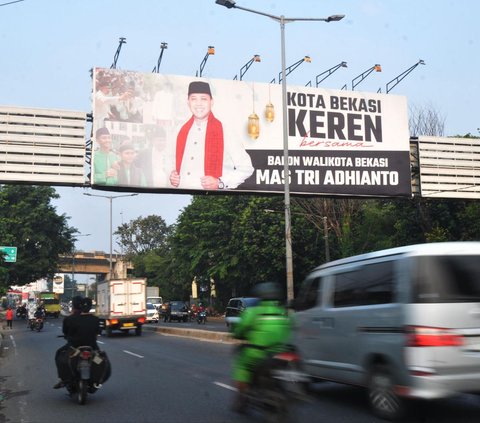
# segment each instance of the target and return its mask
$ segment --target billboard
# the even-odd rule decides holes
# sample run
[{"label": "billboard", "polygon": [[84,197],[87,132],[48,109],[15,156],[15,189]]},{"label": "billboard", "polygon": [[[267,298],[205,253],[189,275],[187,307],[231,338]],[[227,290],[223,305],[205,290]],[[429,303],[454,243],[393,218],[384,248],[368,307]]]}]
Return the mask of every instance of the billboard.
[{"label": "billboard", "polygon": [[[284,191],[284,152],[281,85],[252,82],[211,79],[97,68],[94,72],[93,105],[93,142],[91,183],[93,187],[114,190],[193,193],[206,190],[268,193]],[[406,97],[372,93],[287,86],[287,100],[289,181],[291,194],[362,196],[411,196],[411,183],[407,106]]]},{"label": "billboard", "polygon": [[60,274],[58,275],[54,275],[53,280],[53,284],[52,289],[54,293],[63,294],[64,292],[64,276]]}]

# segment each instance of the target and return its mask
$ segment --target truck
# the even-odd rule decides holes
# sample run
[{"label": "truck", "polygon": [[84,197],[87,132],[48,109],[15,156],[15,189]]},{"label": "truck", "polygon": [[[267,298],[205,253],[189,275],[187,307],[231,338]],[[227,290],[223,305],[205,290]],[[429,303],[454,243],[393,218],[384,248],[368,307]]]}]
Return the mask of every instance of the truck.
[{"label": "truck", "polygon": [[146,278],[138,278],[136,279],[114,279],[101,282],[97,285],[97,311],[96,313],[100,320],[101,329],[105,331],[107,337],[111,336],[113,331],[119,331],[128,333],[131,329],[134,331],[136,336],[142,335],[142,327],[146,320]]},{"label": "truck", "polygon": [[161,307],[163,303],[163,299],[159,294],[159,287],[155,286],[148,286],[147,289],[147,303],[152,303],[156,309],[160,312]]},{"label": "truck", "polygon": [[46,316],[52,316],[58,318],[60,314],[61,308],[59,294],[57,293],[44,291],[39,293],[39,298],[40,302],[44,304],[45,312]]},{"label": "truck", "polygon": [[157,286],[147,286],[146,291],[147,289],[147,298],[150,297],[159,297],[159,287]]}]

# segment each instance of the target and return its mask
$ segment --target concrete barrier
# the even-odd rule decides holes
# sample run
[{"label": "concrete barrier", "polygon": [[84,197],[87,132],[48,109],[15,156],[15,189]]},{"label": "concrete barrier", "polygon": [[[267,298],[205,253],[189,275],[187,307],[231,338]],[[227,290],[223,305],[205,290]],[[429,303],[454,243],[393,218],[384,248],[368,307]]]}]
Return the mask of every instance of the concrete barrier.
[{"label": "concrete barrier", "polygon": [[200,339],[208,341],[215,342],[233,344],[240,342],[233,338],[231,334],[227,332],[217,332],[213,331],[189,328],[165,327],[159,327],[144,325],[143,328],[145,330],[159,332],[165,335],[170,336],[177,336]]}]

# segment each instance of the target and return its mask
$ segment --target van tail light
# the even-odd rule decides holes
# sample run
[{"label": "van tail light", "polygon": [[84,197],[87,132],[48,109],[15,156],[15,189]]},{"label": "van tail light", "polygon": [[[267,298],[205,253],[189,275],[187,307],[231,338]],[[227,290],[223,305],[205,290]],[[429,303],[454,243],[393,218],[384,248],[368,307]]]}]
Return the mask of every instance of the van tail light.
[{"label": "van tail light", "polygon": [[442,328],[418,326],[406,326],[405,331],[406,329],[407,340],[406,345],[409,347],[445,347],[460,346],[464,344],[463,336],[447,328]]},{"label": "van tail light", "polygon": [[146,320],[146,318],[142,316],[143,317],[139,317],[137,320],[138,323],[140,324],[144,324]]}]

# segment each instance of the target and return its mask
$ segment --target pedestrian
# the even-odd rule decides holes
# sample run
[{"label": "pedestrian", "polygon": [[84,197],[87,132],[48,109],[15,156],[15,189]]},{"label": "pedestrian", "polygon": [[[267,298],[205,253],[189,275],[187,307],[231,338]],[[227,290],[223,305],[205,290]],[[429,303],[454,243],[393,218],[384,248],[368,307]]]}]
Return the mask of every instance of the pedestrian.
[{"label": "pedestrian", "polygon": [[6,312],[6,314],[7,328],[12,329],[13,329],[13,311],[11,307],[12,306],[8,306],[8,308]]}]

